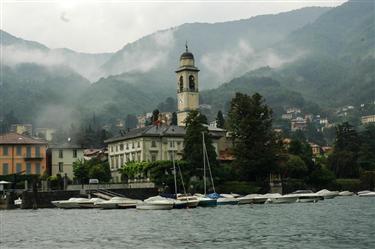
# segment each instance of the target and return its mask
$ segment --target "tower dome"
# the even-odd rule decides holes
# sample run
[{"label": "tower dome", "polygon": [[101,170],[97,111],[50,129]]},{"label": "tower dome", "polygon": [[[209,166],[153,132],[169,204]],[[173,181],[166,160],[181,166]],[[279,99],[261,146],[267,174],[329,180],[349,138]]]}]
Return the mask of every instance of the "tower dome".
[{"label": "tower dome", "polygon": [[185,44],[186,50],[185,52],[181,54],[180,59],[180,66],[194,66],[194,55],[188,50],[188,46],[187,43]]}]

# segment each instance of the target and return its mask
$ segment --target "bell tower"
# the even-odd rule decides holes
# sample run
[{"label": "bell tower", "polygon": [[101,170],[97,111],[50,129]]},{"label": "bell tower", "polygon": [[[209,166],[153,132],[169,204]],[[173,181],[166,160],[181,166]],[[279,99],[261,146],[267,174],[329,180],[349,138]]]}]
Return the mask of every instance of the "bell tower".
[{"label": "bell tower", "polygon": [[186,50],[180,57],[179,67],[176,71],[177,81],[177,99],[178,105],[177,120],[178,126],[185,126],[185,120],[188,115],[190,111],[199,109],[199,99],[198,76],[199,68],[195,67],[193,54],[189,51],[186,43]]}]

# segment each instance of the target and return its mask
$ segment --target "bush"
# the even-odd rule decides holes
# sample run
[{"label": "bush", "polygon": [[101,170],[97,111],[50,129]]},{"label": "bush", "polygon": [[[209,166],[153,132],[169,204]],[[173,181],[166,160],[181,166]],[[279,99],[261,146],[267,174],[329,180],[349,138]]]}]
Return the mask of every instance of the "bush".
[{"label": "bush", "polygon": [[374,190],[375,184],[375,171],[363,171],[365,172],[361,173],[360,180],[361,184],[361,188],[364,189],[370,190]]},{"label": "bush", "polygon": [[233,193],[244,194],[258,193],[261,188],[252,183],[244,181],[227,181],[221,184],[216,187],[216,191],[219,193]]},{"label": "bush", "polygon": [[358,179],[336,179],[336,190],[340,190],[342,191],[346,190],[354,192],[356,192],[360,191],[361,187],[361,181]]},{"label": "bush", "polygon": [[295,191],[298,190],[308,189],[308,187],[304,181],[300,179],[286,179],[288,180],[284,180],[283,183],[282,188],[283,186],[283,193],[290,193]]},{"label": "bush", "polygon": [[327,169],[324,167],[319,167],[313,171],[310,176],[309,181],[315,188],[320,189],[327,188],[331,188],[335,186],[335,176],[333,172],[328,169]]}]

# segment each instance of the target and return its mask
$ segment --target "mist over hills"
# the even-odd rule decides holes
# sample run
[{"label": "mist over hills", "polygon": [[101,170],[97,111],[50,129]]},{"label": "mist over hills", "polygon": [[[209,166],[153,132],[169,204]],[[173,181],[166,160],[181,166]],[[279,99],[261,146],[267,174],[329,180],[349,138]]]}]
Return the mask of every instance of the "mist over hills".
[{"label": "mist over hills", "polygon": [[[201,102],[212,106],[211,117],[220,109],[225,111],[232,96],[238,91],[251,94],[257,92],[265,96],[268,103],[278,112],[289,106],[298,106],[306,108],[313,112],[327,111],[343,105],[358,104],[375,100],[375,56],[374,51],[375,37],[375,9],[374,2],[350,1],[335,8],[307,8],[274,15],[265,15],[243,20],[213,24],[199,23],[187,24],[154,33],[124,47],[113,54],[83,54],[65,49],[50,49],[39,43],[22,40],[1,30],[1,35],[5,37],[2,41],[6,66],[3,73],[6,77],[2,89],[2,94],[13,97],[2,97],[1,106],[30,122],[35,120],[41,107],[54,103],[39,96],[54,96],[60,107],[66,105],[69,111],[71,107],[82,115],[90,116],[94,113],[107,121],[152,110],[167,97],[175,97],[176,90],[174,69],[178,66],[179,55],[183,52],[185,41],[188,40],[189,48],[195,55],[196,63],[200,70]],[[92,84],[86,79],[91,79],[102,77]],[[77,89],[72,93],[67,93],[64,88]],[[27,91],[41,93],[28,95]],[[59,70],[60,65],[65,65],[63,70]],[[28,82],[28,78],[32,79],[32,84]],[[28,107],[28,113],[22,110]]]}]

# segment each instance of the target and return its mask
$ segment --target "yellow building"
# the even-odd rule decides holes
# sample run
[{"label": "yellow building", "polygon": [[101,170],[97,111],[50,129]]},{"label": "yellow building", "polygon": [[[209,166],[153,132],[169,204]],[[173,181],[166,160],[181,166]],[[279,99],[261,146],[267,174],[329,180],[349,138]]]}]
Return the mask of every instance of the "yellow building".
[{"label": "yellow building", "polygon": [[46,158],[47,142],[43,140],[33,138],[25,135],[21,135],[16,133],[8,133],[6,134],[0,135],[0,175],[7,175],[16,173],[27,174],[43,174],[46,169]]}]

